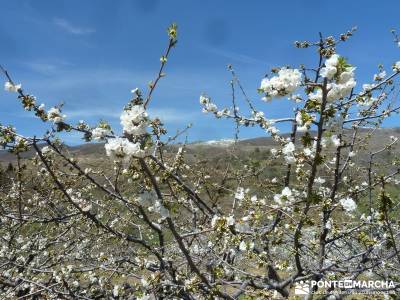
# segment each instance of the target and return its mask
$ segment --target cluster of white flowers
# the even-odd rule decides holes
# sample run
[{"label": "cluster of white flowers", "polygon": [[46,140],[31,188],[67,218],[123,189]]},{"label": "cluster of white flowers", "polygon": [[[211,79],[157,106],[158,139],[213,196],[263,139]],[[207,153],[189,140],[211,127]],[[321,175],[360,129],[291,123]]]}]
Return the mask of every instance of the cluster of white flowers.
[{"label": "cluster of white flowers", "polygon": [[203,112],[206,113],[212,112],[214,113],[218,111],[217,105],[211,102],[211,100],[208,96],[202,95],[200,97],[200,101],[199,101],[202,106],[203,104]]},{"label": "cluster of white flowers", "polygon": [[234,226],[235,230],[238,232],[244,233],[248,232],[252,229],[251,228],[248,222],[249,222],[250,218],[249,216],[244,217],[237,221],[236,221],[234,216],[232,215],[226,216],[222,216],[214,215],[211,221],[211,227],[214,229],[220,229],[226,227]]},{"label": "cluster of white flowers", "polygon": [[400,72],[400,61],[397,61],[397,62],[393,64],[393,72]]},{"label": "cluster of white flowers", "polygon": [[54,152],[49,146],[46,146],[42,148],[41,151],[42,155],[43,155],[45,156],[50,154]]},{"label": "cluster of white flowers", "polygon": [[284,187],[280,194],[275,194],[274,196],[274,200],[278,205],[282,205],[285,200],[289,202],[291,202],[295,200],[294,197],[294,192],[288,187]]},{"label": "cluster of white flowers", "polygon": [[92,135],[92,138],[97,141],[103,140],[105,137],[111,133],[109,129],[104,128],[100,127],[96,127],[91,131]]},{"label": "cluster of white flowers", "polygon": [[147,117],[148,115],[143,105],[134,105],[128,110],[124,110],[120,117],[121,124],[125,133],[131,134],[136,136],[137,135],[142,135],[146,133],[148,122]]},{"label": "cluster of white flowers", "polygon": [[[354,78],[354,72],[355,68],[347,66],[344,70],[340,70],[339,65],[341,63],[340,56],[335,54],[325,61],[325,67],[321,69],[321,76],[325,77],[330,80],[335,79],[327,85],[328,92],[327,99],[328,101],[332,101],[340,99],[348,95],[355,86],[356,82]],[[314,93],[309,94],[309,98],[312,100],[322,101],[322,91],[323,90],[319,89]]]},{"label": "cluster of white flowers", "polygon": [[298,69],[292,69],[284,68],[278,71],[278,75],[271,78],[264,78],[261,82],[260,90],[266,95],[263,98],[264,101],[268,101],[276,97],[281,97],[286,96],[291,94],[301,85],[302,75]]},{"label": "cluster of white flowers", "polygon": [[[299,111],[296,115],[297,131],[299,132],[303,132],[307,131],[310,127],[312,123],[316,118],[315,115],[308,115],[307,113]],[[302,118],[305,116],[307,116],[307,118]]]},{"label": "cluster of white flowers", "polygon": [[264,116],[264,112],[260,111],[253,111],[252,113],[255,121],[260,121],[265,120]]},{"label": "cluster of white flowers", "polygon": [[122,288],[120,287],[122,286],[116,285],[115,285],[113,289],[113,295],[114,297],[118,297]]},{"label": "cluster of white flowers", "polygon": [[18,92],[22,87],[22,85],[20,84],[14,84],[8,81],[6,83],[5,81],[4,87],[5,91],[12,92]]},{"label": "cluster of white flowers", "polygon": [[56,107],[52,107],[48,112],[47,114],[47,118],[51,121],[56,124],[59,123],[63,122],[66,117],[66,115],[62,115],[60,109]]},{"label": "cluster of white flowers", "polygon": [[106,154],[110,157],[111,157],[117,160],[120,159],[128,159],[132,157],[132,156],[141,158],[145,156],[145,151],[141,149],[140,144],[141,143],[133,143],[128,140],[129,139],[123,138],[118,137],[116,138],[112,138],[108,139],[106,144],[105,145]]},{"label": "cluster of white flowers", "polygon": [[325,77],[328,79],[332,79],[336,74],[338,70],[337,71],[337,66],[339,62],[339,55],[335,54],[325,61],[325,67],[321,69],[321,73],[320,71],[321,76]]},{"label": "cluster of white flowers", "polygon": [[248,242],[244,241],[241,241],[240,245],[239,243],[239,250],[243,252],[251,250],[254,248],[254,242],[250,241]]},{"label": "cluster of white flowers", "polygon": [[338,83],[332,83],[328,84],[328,89],[329,91],[327,96],[327,100],[329,101],[333,101],[337,99],[340,99],[348,95],[351,91],[356,85],[356,81],[354,79],[354,68],[348,68],[348,70],[342,73],[339,78],[337,82]]},{"label": "cluster of white flowers", "polygon": [[375,88],[377,86],[374,84],[363,84],[362,86],[363,92],[368,92]]},{"label": "cluster of white flowers", "polygon": [[357,207],[356,203],[355,202],[352,198],[348,197],[340,200],[340,203],[344,209],[348,212],[350,212],[354,211]]},{"label": "cluster of white flowers", "polygon": [[78,205],[82,211],[87,212],[91,210],[92,206],[92,204],[83,197],[81,192],[75,191],[72,189],[70,188],[66,190],[67,194],[68,194],[72,201]]},{"label": "cluster of white flowers", "polygon": [[155,192],[156,191],[144,191],[144,192],[140,194],[137,198],[137,202],[142,206],[146,207],[149,211],[158,213],[163,218],[165,218],[169,217],[169,211],[162,203]]},{"label": "cluster of white flowers", "polygon": [[238,187],[235,193],[234,198],[240,202],[241,201],[245,198],[246,194],[249,193],[249,188],[245,189],[242,187]]},{"label": "cluster of white flowers", "polygon": [[351,158],[356,156],[356,152],[352,151],[351,150],[348,154],[349,157]]},{"label": "cluster of white flowers", "polygon": [[379,73],[374,75],[373,79],[375,80],[373,81],[382,81],[386,76],[386,71],[382,71]]},{"label": "cluster of white flowers", "polygon": [[307,157],[313,158],[315,153],[315,147],[312,148],[312,149],[308,147],[307,147],[303,149],[303,154]]},{"label": "cluster of white flowers", "polygon": [[294,146],[293,142],[289,142],[283,147],[282,152],[287,163],[294,163],[295,161],[294,153],[295,149],[295,144]]},{"label": "cluster of white flowers", "polygon": [[147,294],[143,294],[142,296],[138,297],[137,296],[137,300],[150,300],[151,298],[151,296]]},{"label": "cluster of white flowers", "polygon": [[335,147],[339,147],[341,143],[341,142],[337,135],[332,135],[330,139],[330,140]]},{"label": "cluster of white flowers", "polygon": [[229,226],[234,226],[235,224],[235,220],[233,216],[227,216],[229,217],[214,215],[211,221],[211,227],[215,229],[224,225]]},{"label": "cluster of white flowers", "polygon": [[279,133],[279,129],[274,126],[274,120],[267,120],[265,118],[262,126],[265,130],[265,131],[273,136]]}]

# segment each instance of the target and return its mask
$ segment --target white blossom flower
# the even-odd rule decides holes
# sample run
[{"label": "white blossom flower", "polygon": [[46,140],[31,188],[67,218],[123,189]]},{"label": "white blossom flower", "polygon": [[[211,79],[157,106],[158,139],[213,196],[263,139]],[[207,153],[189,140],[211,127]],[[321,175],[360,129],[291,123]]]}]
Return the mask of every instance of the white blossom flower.
[{"label": "white blossom flower", "polygon": [[199,101],[201,105],[202,104],[203,105],[210,101],[210,98],[209,97],[204,95],[200,95]]},{"label": "white blossom flower", "polygon": [[298,126],[302,126],[303,125],[302,116],[301,112],[299,112],[301,111],[297,112],[295,119]]},{"label": "white blossom flower", "polygon": [[383,71],[378,74],[375,74],[373,79],[375,80],[373,81],[379,81],[383,80],[386,76],[386,71]]},{"label": "white blossom flower", "polygon": [[129,139],[123,138],[118,137],[116,138],[112,138],[108,139],[106,144],[105,145],[106,154],[110,157],[117,159],[124,158],[128,159],[133,156],[138,157],[144,157],[145,155],[145,151],[140,148],[140,144],[138,143],[133,143],[128,140]]},{"label": "white blossom flower", "polygon": [[332,227],[332,220],[330,219],[326,222],[325,227],[327,229],[331,229]]},{"label": "white blossom flower", "polygon": [[253,112],[254,119],[257,121],[262,120],[264,117],[264,112],[260,111],[256,111],[258,112]]},{"label": "white blossom flower", "polygon": [[339,58],[340,56],[338,54],[334,54],[328,58],[325,62],[325,65],[330,67],[333,66],[337,66],[338,62],[339,62]]},{"label": "white blossom flower", "polygon": [[[356,82],[354,79],[354,72],[355,68],[351,67],[348,67],[343,71],[339,74],[337,74],[338,68],[339,61],[340,55],[335,54],[325,61],[325,67],[321,69],[321,76],[325,77],[330,80],[334,78],[337,75],[338,76],[334,82],[329,83],[327,87],[328,91],[327,100],[332,101],[343,98],[348,95],[355,86]],[[316,93],[309,95],[310,99],[315,99],[319,101],[322,99],[322,92],[319,88]]]},{"label": "white blossom flower", "polygon": [[348,95],[351,91],[356,85],[356,81],[352,78],[347,81],[348,82],[340,83],[332,83],[328,84],[328,88],[329,92],[328,91],[327,99],[328,101],[332,101],[343,98]]},{"label": "white blossom flower", "polygon": [[357,207],[357,206],[353,199],[349,197],[348,197],[340,200],[340,203],[344,209],[348,212],[354,211]]},{"label": "white blossom flower", "polygon": [[211,227],[214,228],[216,227],[217,223],[220,219],[221,218],[217,215],[214,215],[211,221]]},{"label": "white blossom flower", "polygon": [[266,94],[263,100],[268,101],[275,97],[281,97],[292,94],[301,84],[302,76],[301,72],[299,70],[295,69],[282,68],[278,73],[278,75],[271,78],[264,78],[261,82],[260,90]]},{"label": "white blossom flower", "polygon": [[226,220],[227,220],[227,225],[229,226],[233,226],[235,224],[235,220],[234,216],[230,215]]},{"label": "white blossom flower", "polygon": [[18,92],[22,87],[22,85],[20,84],[16,84],[16,85],[10,82],[11,81],[6,81],[4,85],[4,87],[5,91],[12,92]]},{"label": "white blossom flower", "polygon": [[363,91],[367,92],[368,91],[372,90],[375,86],[374,84],[363,84],[362,87]]},{"label": "white blossom flower", "polygon": [[240,245],[239,246],[239,250],[243,252],[248,250],[252,250],[254,247],[254,242],[249,242],[241,241]]},{"label": "white blossom flower", "polygon": [[274,200],[278,205],[282,205],[283,204],[283,200],[290,201],[288,202],[294,201],[294,194],[292,190],[288,187],[284,187],[281,192],[280,194],[275,194],[274,196]]},{"label": "white blossom flower", "polygon": [[339,78],[338,83],[343,84],[348,84],[350,82],[354,81],[354,74],[355,68],[353,67],[347,67],[345,71],[340,74]]},{"label": "white blossom flower", "polygon": [[239,250],[242,251],[246,251],[247,250],[247,246],[245,241],[241,241],[240,245],[239,246]]},{"label": "white blossom flower", "polygon": [[96,127],[91,131],[92,135],[92,138],[97,141],[104,139],[106,136],[110,134],[110,131],[111,130],[100,127]]},{"label": "white blossom flower", "polygon": [[[316,119],[315,115],[311,115],[304,113],[303,113],[300,111],[298,112],[297,112],[295,120],[296,120],[297,126],[297,131],[299,132],[303,132],[307,131],[312,123],[312,121]],[[303,120],[303,114],[306,116],[306,120]]]},{"label": "white blossom flower", "polygon": [[56,107],[52,107],[48,112],[47,114],[47,118],[55,123],[55,124],[63,122],[66,117],[66,115],[61,115],[61,113],[60,109]]},{"label": "white blossom flower", "polygon": [[316,92],[308,94],[308,98],[311,100],[319,102],[323,101],[322,100],[322,90],[318,88],[316,91]]},{"label": "white blossom flower", "polygon": [[308,148],[304,148],[303,151],[304,155],[308,157],[311,157],[314,153],[311,149],[307,147]]},{"label": "white blossom flower", "polygon": [[322,77],[326,77],[327,79],[331,79],[336,75],[337,71],[337,65],[339,61],[339,55],[335,54],[325,61],[325,66],[326,67],[322,68],[320,73]]},{"label": "white blossom flower", "polygon": [[52,152],[53,150],[48,146],[46,146],[42,148],[41,151],[43,155],[46,155]]},{"label": "white blossom flower", "polygon": [[283,147],[282,152],[287,163],[294,163],[295,161],[294,153],[295,149],[295,144],[294,146],[293,142],[289,142]]},{"label": "white blossom flower", "polygon": [[[203,105],[203,112],[205,113],[214,112],[214,113],[218,111],[218,106],[211,102],[211,98],[207,96],[201,94],[199,102]],[[221,116],[226,112],[223,111],[217,113]]]},{"label": "white blossom flower", "polygon": [[290,142],[288,143],[283,147],[282,152],[284,155],[288,155],[293,153],[295,150],[295,144],[294,146],[293,142]]},{"label": "white blossom flower", "polygon": [[144,278],[142,278],[141,281],[142,286],[144,287],[148,287],[149,286],[149,282]]},{"label": "white blossom flower", "polygon": [[240,201],[244,199],[245,195],[245,191],[243,187],[238,187],[236,192],[235,193],[235,199],[239,200]]},{"label": "white blossom flower", "polygon": [[290,188],[288,187],[284,187],[283,191],[282,189],[281,195],[286,197],[288,198],[292,196],[292,192]]},{"label": "white blossom flower", "polygon": [[400,72],[400,61],[397,61],[393,66],[393,72]]},{"label": "white blossom flower", "polygon": [[204,111],[207,112],[217,112],[218,108],[217,108],[216,104],[212,103],[207,103],[205,106]]},{"label": "white blossom flower", "polygon": [[119,295],[120,286],[119,285],[115,285],[113,289],[113,296],[118,297]]},{"label": "white blossom flower", "polygon": [[331,141],[335,147],[339,147],[341,143],[341,142],[337,135],[332,135],[331,137]]},{"label": "white blossom flower", "polygon": [[337,72],[337,68],[333,66],[328,66],[330,67],[325,67],[321,69],[321,76],[325,77],[329,79],[332,79],[336,73]]},{"label": "white blossom flower", "polygon": [[147,125],[147,117],[148,115],[143,105],[134,105],[128,110],[124,110],[120,117],[121,124],[123,128],[124,132],[134,135],[141,135],[146,133]]},{"label": "white blossom flower", "polygon": [[141,295],[143,296],[137,297],[137,300],[150,300],[151,299],[150,295],[146,294]]},{"label": "white blossom flower", "polygon": [[138,98],[140,94],[140,90],[138,88],[134,88],[136,89],[131,90],[131,92],[133,96],[133,100],[139,99]]},{"label": "white blossom flower", "polygon": [[309,130],[309,127],[305,125],[303,126],[301,126],[297,127],[297,131],[300,132],[305,132]]},{"label": "white blossom flower", "polygon": [[287,155],[286,157],[285,155],[285,160],[288,164],[292,164],[295,163],[296,160],[294,156],[292,155]]}]

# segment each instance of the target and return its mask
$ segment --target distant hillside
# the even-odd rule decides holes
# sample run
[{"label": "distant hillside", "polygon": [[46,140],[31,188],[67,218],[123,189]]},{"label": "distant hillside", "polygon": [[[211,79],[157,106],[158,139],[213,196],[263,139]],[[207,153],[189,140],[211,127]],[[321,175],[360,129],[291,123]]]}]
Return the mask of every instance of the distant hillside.
[{"label": "distant hillside", "polygon": [[[213,157],[223,154],[223,152],[234,148],[240,152],[254,151],[257,147],[260,150],[267,150],[276,146],[276,142],[270,137],[258,137],[255,138],[240,140],[236,143],[232,140],[225,139],[191,143],[187,145],[188,154],[207,153],[208,156]],[[72,154],[79,157],[87,157],[93,159],[98,159],[105,156],[104,143],[88,143],[76,146],[66,146],[67,150]],[[394,136],[400,138],[400,128],[383,128],[374,130],[370,142],[371,150],[378,149],[383,145],[389,142],[390,136]],[[0,163],[4,164],[15,161],[15,156],[7,151],[1,150],[0,153]],[[34,152],[32,149],[20,155],[24,158],[28,158],[33,156]],[[359,136],[367,136],[365,135],[372,130],[369,129],[360,129]],[[400,145],[396,145],[392,151],[396,153],[400,153]],[[168,146],[171,149],[181,146],[180,144],[175,144]],[[283,134],[283,136],[289,137],[289,134]],[[315,134],[315,132],[311,132],[311,134]]]}]

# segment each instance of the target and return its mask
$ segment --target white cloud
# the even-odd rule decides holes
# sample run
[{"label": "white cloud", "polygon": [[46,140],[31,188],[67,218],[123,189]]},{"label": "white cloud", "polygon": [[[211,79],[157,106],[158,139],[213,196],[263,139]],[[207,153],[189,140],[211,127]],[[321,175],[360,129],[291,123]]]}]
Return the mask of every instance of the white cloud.
[{"label": "white cloud", "polygon": [[67,67],[72,66],[72,64],[59,60],[55,60],[50,61],[46,60],[40,61],[34,61],[23,63],[23,64],[36,73],[42,74],[45,75],[53,75]]},{"label": "white cloud", "polygon": [[44,74],[49,74],[54,72],[57,68],[55,65],[46,63],[30,62],[31,63],[27,63],[27,66],[33,70],[33,71]]},{"label": "white cloud", "polygon": [[55,24],[62,29],[72,34],[77,35],[85,35],[90,34],[95,32],[95,29],[86,27],[79,27],[72,24],[68,21],[64,19],[60,18],[54,18],[54,24]]},{"label": "white cloud", "polygon": [[117,69],[113,69],[107,68],[103,69],[95,68],[80,69],[76,68],[66,68],[62,71],[60,66],[58,71],[54,77],[45,79],[32,77],[29,83],[38,88],[44,88],[47,90],[63,90],[74,89],[82,87],[89,89],[98,86],[104,86],[105,91],[110,84],[116,84],[125,85],[129,84],[130,88],[127,92],[129,95],[129,91],[135,87],[132,83],[139,83],[146,84],[149,79],[153,78],[153,73],[149,72],[134,72]]}]

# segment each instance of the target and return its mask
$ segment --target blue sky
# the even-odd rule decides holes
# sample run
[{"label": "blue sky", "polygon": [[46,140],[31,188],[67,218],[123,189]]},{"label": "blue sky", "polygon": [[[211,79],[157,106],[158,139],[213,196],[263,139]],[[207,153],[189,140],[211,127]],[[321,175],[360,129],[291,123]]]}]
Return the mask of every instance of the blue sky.
[{"label": "blue sky", "polygon": [[[302,63],[314,67],[317,58],[314,49],[300,50],[293,47],[293,40],[317,40],[319,30],[325,35],[337,35],[357,25],[358,30],[353,38],[338,49],[357,69],[357,79],[359,83],[370,81],[379,63],[384,64],[389,72],[391,63],[400,59],[400,49],[394,45],[390,29],[400,29],[398,18],[400,3],[396,1],[318,1],[311,0],[285,1],[254,1],[112,0],[61,1],[57,0],[19,0],[15,1],[3,1],[0,22],[0,63],[6,67],[18,83],[22,82],[24,89],[35,96],[48,107],[64,100],[65,106],[64,111],[73,122],[83,119],[94,125],[101,118],[109,121],[119,131],[119,113],[130,96],[130,90],[136,86],[146,90],[146,84],[155,77],[159,64],[159,58],[167,43],[166,28],[172,21],[179,25],[179,41],[171,56],[166,69],[167,77],[161,81],[150,107],[150,113],[163,119],[171,135],[189,123],[195,124],[189,133],[189,140],[203,140],[233,137],[232,124],[201,113],[198,98],[205,91],[219,106],[230,105],[230,75],[226,69],[227,64],[233,64],[246,90],[256,104],[269,117],[287,116],[290,112],[290,103],[285,100],[277,100],[270,104],[262,103],[256,91],[261,79],[273,66],[288,65],[297,66]],[[23,134],[41,133],[46,127],[37,119],[24,111],[11,93],[0,92],[0,123],[5,124],[13,123]],[[254,129],[242,130],[241,138],[264,135],[262,131]],[[79,137],[75,135],[66,140],[70,143],[79,143]],[[398,119],[394,119],[386,126],[396,126]]]}]

